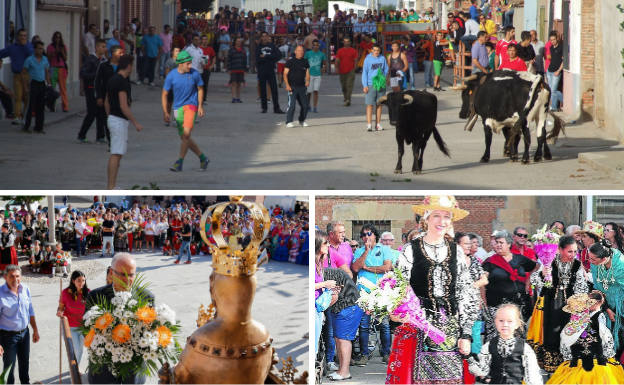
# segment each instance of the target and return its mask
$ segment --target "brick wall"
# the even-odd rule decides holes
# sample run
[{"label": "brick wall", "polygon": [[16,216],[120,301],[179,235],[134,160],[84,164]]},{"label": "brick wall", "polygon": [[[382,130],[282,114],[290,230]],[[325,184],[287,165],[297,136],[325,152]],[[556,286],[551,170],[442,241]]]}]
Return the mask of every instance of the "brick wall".
[{"label": "brick wall", "polygon": [[[498,210],[505,207],[507,197],[503,196],[469,196],[465,197],[457,197],[458,202],[460,207],[469,211],[470,215],[464,219],[454,224],[455,231],[468,232],[472,232],[480,235],[486,244],[489,240],[490,235],[494,229],[493,226],[497,218]],[[380,205],[392,205],[405,206],[405,210],[411,211],[411,206],[422,201],[423,196],[412,197],[386,196],[368,197],[370,196],[360,197],[330,196],[319,197],[317,196],[315,201],[316,219],[316,224],[319,228],[324,229],[329,221],[333,220],[333,206],[340,205],[377,202]],[[402,227],[402,234],[414,228],[416,224],[412,221],[405,221],[401,219]],[[392,220],[397,218],[384,218],[388,220]]]},{"label": "brick wall", "polygon": [[596,51],[595,30],[595,9],[594,11],[595,0],[583,0],[581,7],[581,22],[582,26],[581,37],[581,73],[582,107],[583,111],[593,117],[594,115],[594,88]]}]

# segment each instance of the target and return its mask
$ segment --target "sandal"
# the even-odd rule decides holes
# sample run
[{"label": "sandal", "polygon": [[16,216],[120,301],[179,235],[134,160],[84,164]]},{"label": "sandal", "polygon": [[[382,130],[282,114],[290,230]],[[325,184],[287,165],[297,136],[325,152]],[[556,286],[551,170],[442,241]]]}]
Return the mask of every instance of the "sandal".
[{"label": "sandal", "polygon": [[348,377],[344,377],[340,375],[336,372],[333,372],[327,376],[330,380],[334,381],[338,381],[347,380],[352,378],[352,376],[350,374]]}]

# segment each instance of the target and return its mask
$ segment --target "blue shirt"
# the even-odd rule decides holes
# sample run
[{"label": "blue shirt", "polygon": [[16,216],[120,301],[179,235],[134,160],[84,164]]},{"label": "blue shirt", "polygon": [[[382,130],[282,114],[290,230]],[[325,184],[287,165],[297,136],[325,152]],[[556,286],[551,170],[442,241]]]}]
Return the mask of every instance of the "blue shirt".
[{"label": "blue shirt", "polygon": [[145,49],[146,56],[150,58],[154,58],[158,56],[159,49],[163,44],[162,39],[157,35],[143,35],[142,43]]},{"label": "blue shirt", "polygon": [[25,59],[33,54],[34,50],[31,44],[27,43],[26,45],[14,44],[10,45],[4,49],[0,50],[0,59],[7,57],[10,57],[11,63],[11,69],[13,73],[19,73],[22,71]]},{"label": "blue shirt", "polygon": [[312,50],[305,52],[304,58],[308,60],[310,67],[310,76],[321,76],[322,63],[326,60],[326,56],[323,52],[319,51],[315,52]]},{"label": "blue shirt", "polygon": [[108,39],[106,45],[107,50],[110,54],[110,51],[111,47],[117,45],[117,46],[121,46],[121,43],[113,37],[112,37]]},{"label": "blue shirt", "polygon": [[377,58],[371,53],[366,56],[364,61],[362,73],[362,83],[363,87],[371,87],[373,83],[373,77],[377,75],[378,69],[380,69],[385,76],[388,72],[388,67],[387,62],[385,57],[380,54]]},{"label": "blue shirt", "polygon": [[50,66],[47,57],[44,56],[43,55],[39,61],[34,55],[30,55],[24,62],[24,67],[28,72],[30,76],[31,80],[42,82],[46,81],[46,73]]},{"label": "blue shirt", "polygon": [[471,5],[469,12],[472,19],[478,22],[479,20],[479,15],[477,7],[475,5]]},{"label": "blue shirt", "polygon": [[[477,59],[480,64],[485,68],[488,68],[489,64],[489,59],[486,48],[485,44],[478,43],[480,41],[475,41],[472,46],[471,51],[471,55],[472,59]],[[473,71],[479,68],[473,65]]]},{"label": "blue shirt", "polygon": [[[394,256],[390,247],[378,243],[371,249],[366,257],[365,266],[371,267],[383,265],[385,260],[393,261]],[[378,280],[382,278],[384,274],[380,273],[373,273],[368,271],[360,270],[358,273],[358,277],[364,278],[370,281],[374,284],[377,284]],[[366,247],[362,246],[355,251],[354,254],[352,264],[363,255]],[[358,290],[364,288],[367,292],[371,291],[358,283]]]},{"label": "blue shirt", "polygon": [[200,73],[194,69],[192,67],[189,73],[180,74],[177,68],[170,71],[165,80],[164,89],[168,92],[173,91],[174,98],[173,105],[174,110],[186,105],[191,105],[198,106],[198,87],[203,86],[204,85]]},{"label": "blue shirt", "polygon": [[35,315],[31,300],[30,289],[25,285],[21,283],[18,287],[18,293],[16,296],[8,287],[6,283],[0,287],[0,330],[13,331],[20,331],[26,328],[30,321],[30,317]]}]

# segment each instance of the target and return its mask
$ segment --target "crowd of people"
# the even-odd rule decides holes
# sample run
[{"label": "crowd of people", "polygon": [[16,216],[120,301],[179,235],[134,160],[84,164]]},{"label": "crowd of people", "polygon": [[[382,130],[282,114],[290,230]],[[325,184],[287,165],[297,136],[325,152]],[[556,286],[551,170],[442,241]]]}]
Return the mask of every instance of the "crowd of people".
[{"label": "crowd of people", "polygon": [[[97,202],[90,209],[75,209],[69,205],[62,213],[56,212],[55,237],[57,244],[51,244],[49,230],[47,212],[42,210],[30,211],[25,206],[8,211],[0,210],[3,219],[0,270],[11,264],[17,264],[20,256],[28,257],[31,272],[54,275],[57,271],[67,277],[72,259],[94,253],[100,253],[100,257],[112,256],[117,252],[161,252],[165,255],[176,256],[175,263],[191,263],[192,255],[210,255],[210,248],[200,237],[200,222],[202,213],[214,202],[188,202],[178,199],[172,200],[156,200],[153,205],[135,203],[124,207],[107,207]],[[304,264],[308,264],[308,212],[298,202],[296,208],[271,207],[271,222],[270,235],[263,245],[269,259]],[[226,213],[223,218],[222,228],[224,236],[232,247],[247,244],[253,231],[253,224],[248,214],[237,207],[235,211]]]},{"label": "crowd of people", "polygon": [[[624,379],[624,253],[624,226],[611,222],[604,225],[590,220],[578,225],[567,226],[558,219],[548,226],[548,236],[556,241],[551,246],[553,260],[545,259],[542,244],[522,225],[510,231],[498,230],[491,234],[489,251],[484,248],[481,237],[471,233],[454,232],[454,222],[470,216],[469,212],[460,208],[452,196],[429,196],[413,207],[418,227],[404,234],[401,243],[396,243],[391,232],[380,234],[374,224],[363,224],[359,234],[360,240],[346,240],[344,223],[331,221],[326,232],[317,228],[315,241],[316,365],[333,380],[351,379],[349,365],[366,366],[374,352],[369,349],[369,334],[379,332],[379,354],[387,365],[386,383],[528,383],[621,383]],[[369,292],[389,271],[401,271],[417,297],[429,324],[440,329],[445,335],[444,341],[436,343],[407,317],[368,315],[356,303],[362,290]]]}]

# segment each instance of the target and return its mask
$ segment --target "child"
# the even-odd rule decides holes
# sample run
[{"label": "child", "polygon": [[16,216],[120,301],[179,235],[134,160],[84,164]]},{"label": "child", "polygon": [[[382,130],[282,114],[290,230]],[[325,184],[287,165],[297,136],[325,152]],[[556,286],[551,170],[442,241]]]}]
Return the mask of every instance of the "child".
[{"label": "child", "polygon": [[57,242],[56,249],[54,255],[54,259],[52,259],[52,270],[51,277],[55,277],[56,269],[57,266],[61,268],[64,278],[68,278],[67,265],[70,263],[68,262],[70,259],[69,254],[62,250],[62,245]]},{"label": "child", "polygon": [[561,332],[561,352],[565,361],[557,369],[547,383],[552,384],[624,384],[624,370],[614,358],[615,353],[613,337],[606,325],[606,319],[600,308],[604,301],[603,295],[598,290],[588,294],[575,294],[568,298],[564,311],[572,314],[570,321]]},{"label": "child", "polygon": [[486,50],[488,55],[489,61],[488,69],[493,70],[495,66],[495,47],[494,43],[490,42],[486,42]]},{"label": "child", "polygon": [[444,45],[442,44],[443,34],[442,32],[437,32],[434,47],[433,65],[434,69],[434,91],[444,91],[440,86],[440,82],[441,74],[445,60]]},{"label": "child", "polygon": [[31,255],[30,262],[31,270],[35,273],[39,273],[41,264],[44,260],[45,251],[41,247],[39,239],[34,241],[34,246],[31,250]]},{"label": "child", "polygon": [[514,333],[524,325],[519,307],[514,304],[502,304],[496,312],[494,320],[498,335],[483,345],[481,351],[476,358],[473,354],[468,358],[469,370],[477,376],[490,378],[492,384],[543,384],[536,356],[531,347],[521,338]]}]

